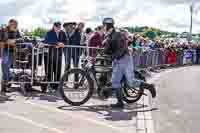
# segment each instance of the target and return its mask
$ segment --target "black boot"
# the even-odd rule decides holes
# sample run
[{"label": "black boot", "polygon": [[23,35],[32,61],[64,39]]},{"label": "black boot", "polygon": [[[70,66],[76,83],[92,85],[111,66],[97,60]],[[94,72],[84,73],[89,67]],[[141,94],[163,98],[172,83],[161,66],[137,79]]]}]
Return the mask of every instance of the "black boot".
[{"label": "black boot", "polygon": [[116,104],[111,104],[111,107],[114,108],[124,108],[123,97],[121,89],[114,89],[116,90],[116,94],[117,102]]},{"label": "black boot", "polygon": [[157,97],[156,96],[156,90],[154,85],[153,84],[143,83],[141,84],[141,88],[143,88],[148,89],[151,93],[153,98]]},{"label": "black boot", "polygon": [[1,91],[2,93],[6,93],[7,92],[6,87],[7,89],[7,85],[6,81],[2,81],[1,84]]},{"label": "black boot", "polygon": [[3,100],[8,100],[9,99],[9,95],[8,97],[5,92],[0,92],[0,101]]},{"label": "black boot", "polygon": [[0,98],[0,99],[4,99],[4,100],[9,98],[6,94],[6,90],[7,92],[6,87],[7,86],[5,81],[2,81],[1,84]]}]

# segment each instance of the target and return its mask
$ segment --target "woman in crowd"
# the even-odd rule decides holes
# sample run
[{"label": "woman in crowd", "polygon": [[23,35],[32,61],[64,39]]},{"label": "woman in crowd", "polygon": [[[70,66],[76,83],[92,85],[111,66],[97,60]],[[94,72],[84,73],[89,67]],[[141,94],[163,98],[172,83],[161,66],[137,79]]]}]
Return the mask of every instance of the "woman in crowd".
[{"label": "woman in crowd", "polygon": [[[49,31],[47,32],[44,43],[48,44],[49,46],[48,51],[49,49],[47,56],[46,55],[44,62],[45,60],[45,71],[47,78],[47,82],[53,82],[53,83],[50,84],[52,89],[57,90],[58,88],[58,84],[54,82],[60,82],[61,73],[62,59],[62,48],[64,48],[64,44],[66,40],[65,36],[63,31],[61,31],[61,24],[60,22],[56,22],[53,24],[53,28]],[[45,91],[47,90],[42,90]]]},{"label": "woman in crowd", "polygon": [[[85,32],[82,33],[80,45],[83,46],[88,46],[88,43],[89,39],[91,36],[93,32],[91,28],[86,28]],[[86,58],[87,54],[87,50],[86,47],[81,50],[82,52],[82,58],[81,56],[82,59]]]},{"label": "woman in crowd", "polygon": [[96,30],[91,36],[88,41],[88,55],[91,62],[93,65],[95,62],[95,57],[97,56],[96,49],[97,48],[103,47],[102,44],[104,34],[104,30],[103,26],[98,26],[96,29]]}]

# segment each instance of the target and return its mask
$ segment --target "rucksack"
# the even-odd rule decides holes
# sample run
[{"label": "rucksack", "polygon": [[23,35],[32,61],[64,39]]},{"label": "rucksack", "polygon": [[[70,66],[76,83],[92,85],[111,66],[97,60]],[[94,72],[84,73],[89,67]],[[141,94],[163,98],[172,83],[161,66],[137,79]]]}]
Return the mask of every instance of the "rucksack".
[{"label": "rucksack", "polygon": [[124,32],[119,32],[121,36],[121,47],[124,48],[128,48],[128,39]]},{"label": "rucksack", "polygon": [[120,45],[116,47],[118,48],[116,49],[115,47],[115,53],[113,50],[114,53],[112,55],[114,60],[115,59],[119,59],[123,57],[125,55],[129,53],[128,50],[128,39],[125,34],[124,32],[117,32],[119,31],[115,32],[115,37],[118,37],[114,39],[120,39],[117,41],[120,41]]}]

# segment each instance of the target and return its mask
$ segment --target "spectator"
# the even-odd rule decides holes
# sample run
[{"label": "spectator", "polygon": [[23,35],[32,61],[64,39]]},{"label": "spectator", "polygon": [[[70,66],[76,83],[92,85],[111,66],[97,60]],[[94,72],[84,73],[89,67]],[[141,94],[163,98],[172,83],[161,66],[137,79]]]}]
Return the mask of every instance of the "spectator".
[{"label": "spectator", "polygon": [[166,54],[166,58],[165,56],[166,60],[166,62],[164,63],[169,64],[175,65],[176,63],[176,52],[173,47],[169,47],[171,48],[168,48],[168,50]]},{"label": "spectator", "polygon": [[86,46],[88,45],[88,41],[93,32],[91,28],[86,28],[85,33],[84,31],[81,37],[81,45]]},{"label": "spectator", "polygon": [[[55,24],[54,22],[53,28],[49,31],[48,31],[46,35],[45,40],[44,42],[48,44],[49,45],[49,49],[48,56],[45,57],[45,70],[48,82],[53,82],[51,81],[58,82],[60,79],[61,75],[62,57],[62,49],[64,46],[65,40],[64,33],[65,32],[61,31],[61,24],[60,22],[56,22]],[[52,85],[51,83],[51,88],[55,90],[59,89],[58,88],[58,84],[53,83]]]},{"label": "spectator", "polygon": [[[64,42],[65,46],[69,46],[71,41],[70,40],[71,35],[73,32],[75,23],[71,22],[66,22],[68,23],[64,23],[63,25],[65,36],[65,44]],[[68,62],[68,49],[70,49],[70,47],[65,47],[64,49],[65,63],[66,65]],[[67,70],[67,68],[64,69]]]},{"label": "spectator", "polygon": [[132,47],[133,41],[133,37],[134,36],[130,35],[128,37],[128,46],[131,47]]},{"label": "spectator", "polygon": [[[79,59],[81,54],[81,49],[77,47],[70,47],[72,48],[68,48],[67,51],[67,57],[66,70],[69,70],[71,65],[71,59],[73,59],[74,67],[78,67],[79,63]],[[84,26],[84,24],[83,23],[79,23],[77,28],[73,28],[73,26],[71,30],[69,33],[69,45],[76,46],[80,46],[81,36]]]},{"label": "spectator", "polygon": [[147,49],[149,48],[149,40],[145,38],[144,37],[143,43],[143,47]]},{"label": "spectator", "polygon": [[[79,60],[81,55],[81,50],[80,46],[82,33],[85,25],[83,24],[85,23],[79,23],[77,27],[76,28],[75,23],[73,23],[72,28],[71,26],[69,33],[68,31],[69,37],[69,45],[73,46],[72,47],[68,47],[67,50],[67,55],[65,70],[68,71],[70,69],[71,65],[71,58],[73,61],[73,66],[77,68],[78,68],[79,64]],[[78,75],[75,75],[75,81],[78,81]],[[74,47],[75,46],[77,47]]]},{"label": "spectator", "polygon": [[139,44],[139,36],[135,35],[133,36],[132,47],[131,45],[132,48],[137,49],[140,47]]},{"label": "spectator", "polygon": [[12,19],[11,19],[8,24],[8,25],[4,31],[3,34],[4,34],[3,43],[4,45],[2,63],[2,74],[3,72],[2,81],[2,86],[1,91],[4,95],[5,94],[7,85],[7,82],[11,80],[12,76],[11,77],[10,69],[13,63],[14,59],[15,47],[16,39],[17,39],[21,38],[20,31],[19,33],[17,26],[18,28],[18,22],[16,20]]},{"label": "spectator", "polygon": [[132,42],[131,37],[129,40],[129,34],[128,30],[124,29],[120,29],[121,36],[124,38],[122,39],[126,41],[125,44],[126,46],[124,47],[129,47],[129,44],[131,40]]},{"label": "spectator", "polygon": [[88,48],[89,46],[88,50],[88,54],[90,58],[91,56],[92,62],[93,63],[95,62],[95,58],[93,57],[96,57],[96,49],[93,48],[95,47],[97,48],[102,47],[103,36],[104,34],[104,30],[103,26],[99,26],[96,28],[96,32],[94,32],[91,36],[88,41]]},{"label": "spectator", "polygon": [[174,47],[172,45],[170,55],[170,64],[175,65],[176,63],[176,52]]},{"label": "spectator", "polygon": [[[83,46],[88,46],[88,41],[91,36],[93,32],[91,28],[87,28],[85,32],[82,33],[81,39],[81,43],[79,43]],[[87,55],[87,50],[88,49],[84,48],[82,50],[82,57],[80,57],[84,59]]]}]

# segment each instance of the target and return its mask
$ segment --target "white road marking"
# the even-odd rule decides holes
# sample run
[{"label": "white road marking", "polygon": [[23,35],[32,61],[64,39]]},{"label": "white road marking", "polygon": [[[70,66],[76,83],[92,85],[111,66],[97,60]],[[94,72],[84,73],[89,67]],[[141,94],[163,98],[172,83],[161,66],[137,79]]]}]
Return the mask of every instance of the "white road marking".
[{"label": "white road marking", "polygon": [[43,128],[41,129],[46,129],[52,132],[57,133],[66,133],[55,128],[51,128],[45,125],[41,124],[39,124],[39,123],[32,120],[24,117],[22,116],[15,115],[7,112],[0,112],[0,115],[6,116],[12,119],[14,119],[25,122],[26,123],[28,123],[36,127]]},{"label": "white road marking", "polygon": [[96,119],[91,119],[87,117],[85,117],[81,115],[75,114],[70,112],[66,112],[59,109],[54,108],[44,105],[36,103],[34,103],[30,101],[27,101],[24,103],[32,105],[36,107],[38,107],[42,109],[48,110],[53,112],[62,113],[68,116],[76,118],[80,120],[88,121],[88,122],[98,125],[105,127],[110,128],[121,133],[123,132],[121,128],[120,127],[116,127],[106,123],[100,121],[94,120]]}]

